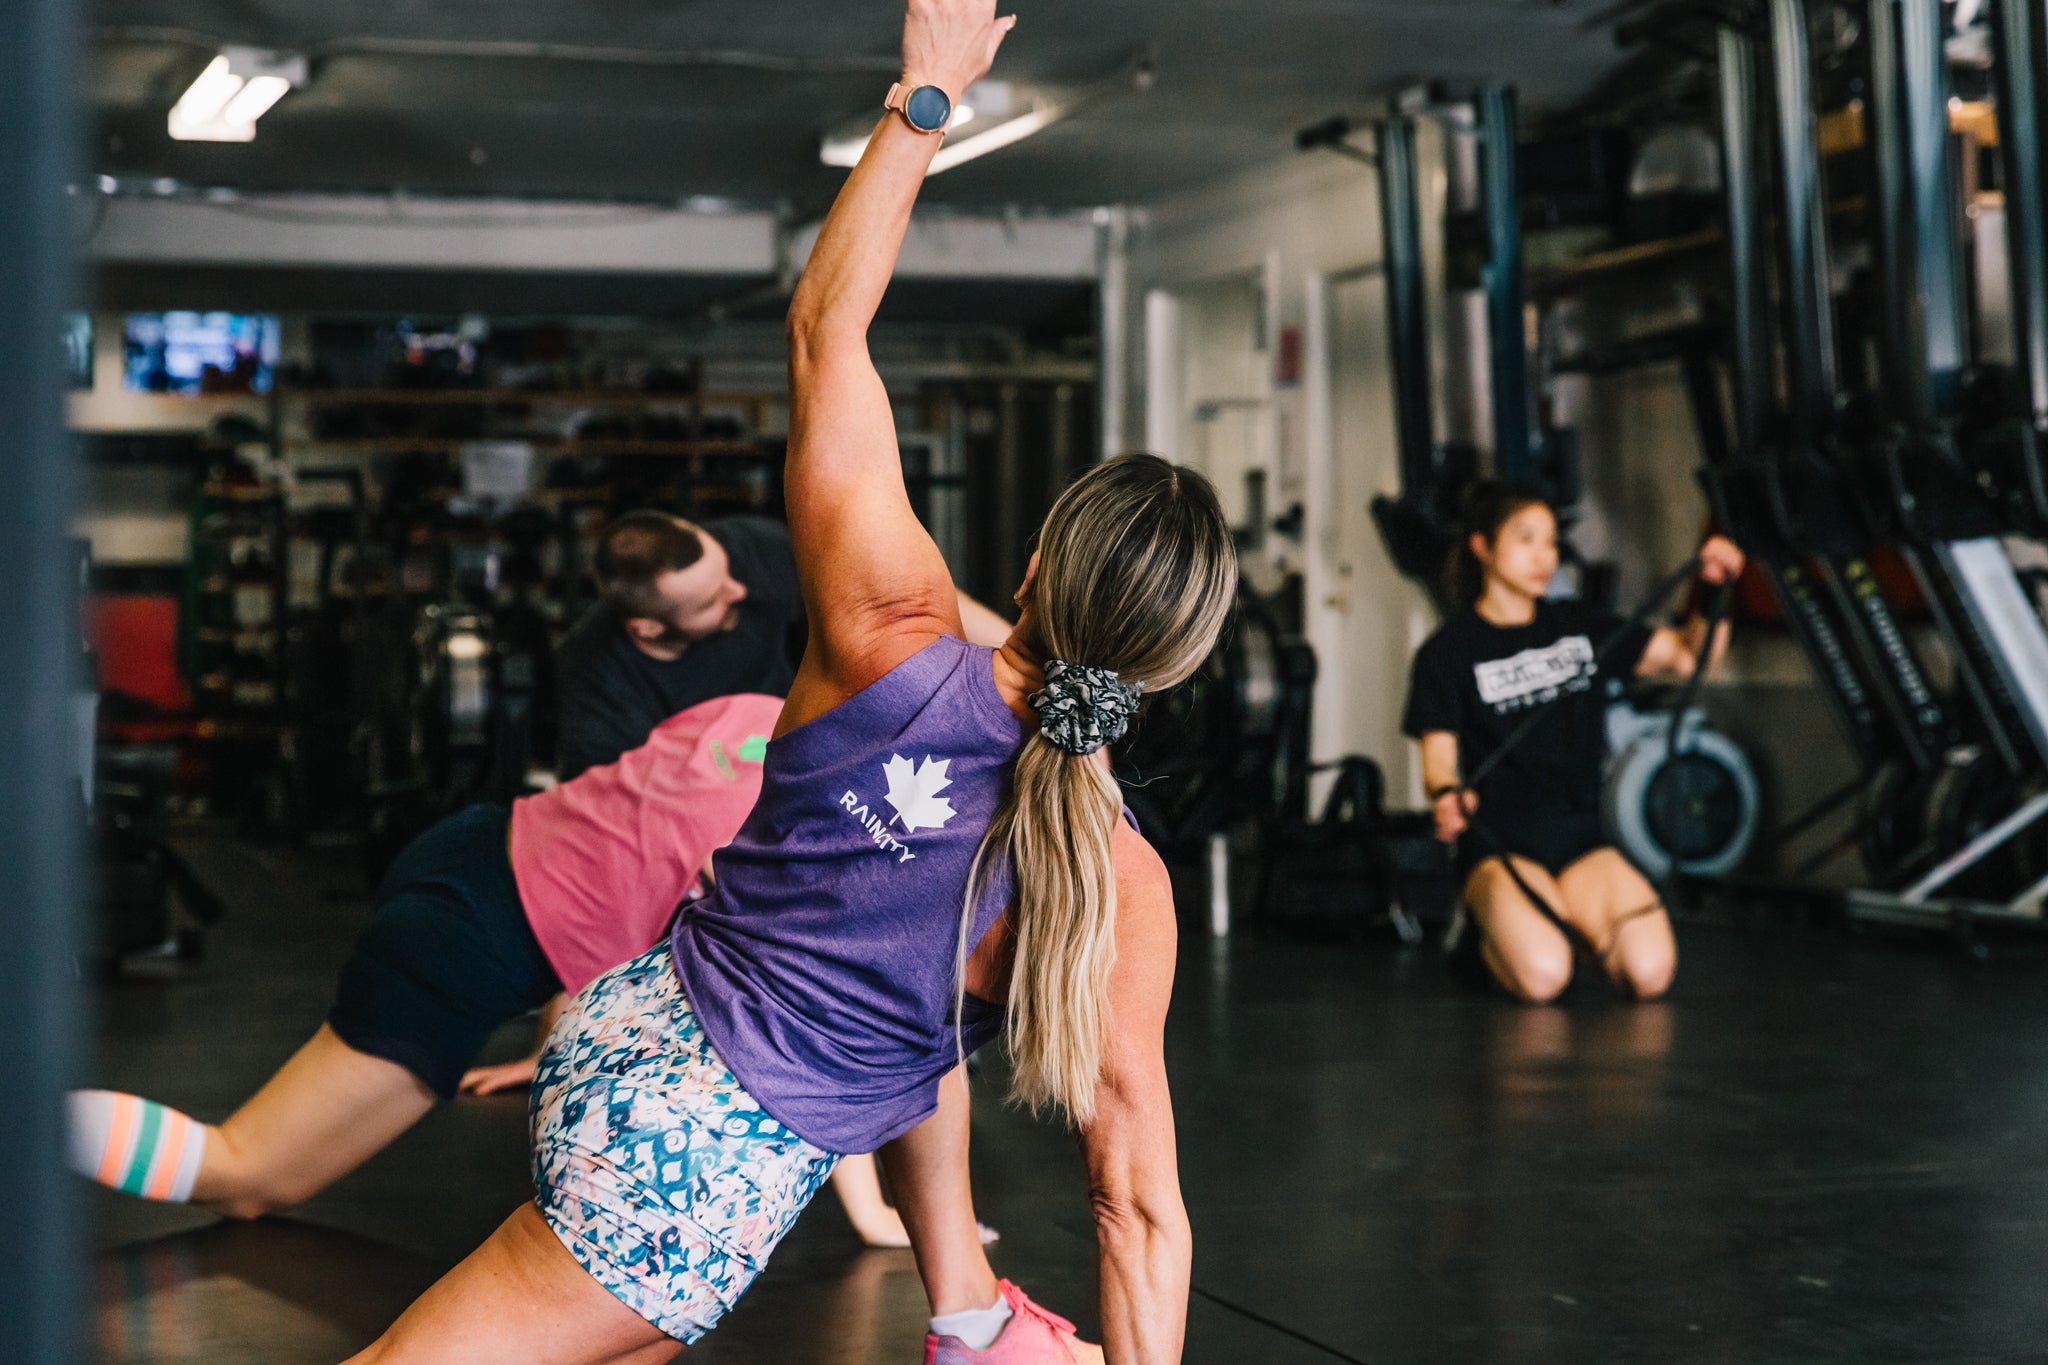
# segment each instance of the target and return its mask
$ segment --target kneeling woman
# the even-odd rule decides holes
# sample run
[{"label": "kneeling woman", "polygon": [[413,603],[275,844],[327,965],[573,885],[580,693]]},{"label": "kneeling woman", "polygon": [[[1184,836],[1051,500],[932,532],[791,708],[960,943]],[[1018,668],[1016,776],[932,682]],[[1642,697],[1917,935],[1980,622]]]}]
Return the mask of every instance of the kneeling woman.
[{"label": "kneeling woman", "polygon": [[[1121,735],[1140,695],[1185,680],[1214,645],[1237,579],[1230,532],[1213,490],[1198,476],[1148,456],[1109,461],[1078,478],[1048,512],[1012,639],[994,652],[964,643],[950,573],[907,498],[892,406],[865,344],[946,117],[934,92],[917,91],[930,131],[887,115],[825,222],[790,310],[791,428],[785,483],[790,528],[812,636],[766,762],[761,800],[721,860],[713,893],[680,917],[668,944],[598,979],[572,1001],[545,1048],[533,1099],[535,1198],[412,1307],[358,1362],[656,1361],[704,1335],[734,1303],[843,1153],[876,1149],[958,1096],[958,1056],[1004,1031],[1019,1099],[1064,1113],[1079,1129],[1098,1223],[1102,1323],[1109,1360],[1130,1365],[1179,1359],[1192,1245],[1179,1190],[1162,1036],[1175,961],[1176,925],[1164,865],[1124,820],[1104,746]],[[1007,28],[987,0],[913,0],[903,39],[907,83],[957,95],[986,71]],[[926,1350],[936,1362],[994,1359],[940,1336]]]},{"label": "kneeling woman", "polygon": [[[1482,959],[1501,984],[1522,1000],[1539,1003],[1558,997],[1573,977],[1576,935],[1616,985],[1641,999],[1665,993],[1676,970],[1676,946],[1668,916],[1652,884],[1605,838],[1600,815],[1608,678],[1684,679],[1691,676],[1709,625],[1697,614],[1680,628],[1624,630],[1620,619],[1545,595],[1559,564],[1557,520],[1540,492],[1491,483],[1474,490],[1457,555],[1455,593],[1463,608],[1424,643],[1413,664],[1403,730],[1418,742],[1440,840],[1457,844],[1465,907],[1476,921]],[[1701,580],[1712,585],[1731,583],[1742,572],[1744,556],[1730,541],[1715,536],[1701,549]],[[1474,791],[1465,786],[1460,774],[1478,770],[1537,707],[1544,713]],[[1710,664],[1727,648],[1724,627],[1707,651]]]}]

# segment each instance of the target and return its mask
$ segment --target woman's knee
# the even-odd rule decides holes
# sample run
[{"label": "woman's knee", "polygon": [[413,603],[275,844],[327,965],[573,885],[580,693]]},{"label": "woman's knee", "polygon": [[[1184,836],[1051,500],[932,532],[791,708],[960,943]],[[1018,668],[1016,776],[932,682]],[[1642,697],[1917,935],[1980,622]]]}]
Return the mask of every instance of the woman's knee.
[{"label": "woman's knee", "polygon": [[209,1129],[207,1150],[200,1181],[195,1190],[195,1200],[228,1219],[248,1221],[286,1212],[313,1197],[321,1189],[290,1161],[273,1159],[263,1151],[250,1151],[236,1140],[231,1125]]},{"label": "woman's knee", "polygon": [[299,1191],[282,1179],[265,1182],[250,1181],[211,1196],[203,1201],[206,1207],[230,1220],[249,1221],[287,1212],[306,1201],[315,1191]]},{"label": "woman's knee", "polygon": [[1570,946],[1559,933],[1548,936],[1528,936],[1510,943],[1490,938],[1487,954],[1494,973],[1507,990],[1525,1003],[1544,1004],[1554,1001],[1569,985],[1573,972],[1573,958]]},{"label": "woman's knee", "polygon": [[1653,938],[1646,936],[1638,942],[1623,941],[1613,968],[1615,979],[1636,998],[1642,1000],[1658,999],[1667,993],[1675,976],[1677,957],[1675,945],[1667,933]]}]

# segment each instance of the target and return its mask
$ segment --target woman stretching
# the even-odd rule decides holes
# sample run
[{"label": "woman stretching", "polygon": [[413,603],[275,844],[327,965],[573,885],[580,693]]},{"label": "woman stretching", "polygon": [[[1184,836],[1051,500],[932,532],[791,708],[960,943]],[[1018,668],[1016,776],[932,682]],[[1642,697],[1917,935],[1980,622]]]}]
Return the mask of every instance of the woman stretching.
[{"label": "woman stretching", "polygon": [[[1482,960],[1507,991],[1532,1004],[1554,1000],[1572,979],[1575,953],[1564,926],[1588,946],[1613,984],[1645,1000],[1662,996],[1676,971],[1676,946],[1668,916],[1649,880],[1608,843],[1600,818],[1608,678],[1690,678],[1709,626],[1697,613],[1683,628],[1624,630],[1620,619],[1544,596],[1559,564],[1556,517],[1540,492],[1512,485],[1487,483],[1473,490],[1455,567],[1455,600],[1470,605],[1449,619],[1421,646],[1413,665],[1403,730],[1418,742],[1439,839],[1457,845],[1465,906],[1477,923]],[[1733,583],[1745,559],[1733,542],[1715,536],[1702,548],[1700,578],[1710,585]],[[1475,791],[1465,786],[1460,773],[1478,769],[1537,707],[1545,713]],[[1725,651],[1728,633],[1722,628],[1708,649],[1709,666]]]},{"label": "woman stretching", "polygon": [[[1080,1130],[1097,1223],[1104,1346],[1115,1365],[1159,1365],[1180,1355],[1191,1247],[1178,1181],[1162,1039],[1175,958],[1175,925],[1165,868],[1120,814],[1104,746],[1120,737],[1142,694],[1180,683],[1212,648],[1237,578],[1228,525],[1207,482],[1151,456],[1110,461],[1075,480],[1047,515],[1011,641],[995,652],[964,644],[948,571],[906,497],[891,405],[865,345],[938,138],[893,113],[884,119],[826,221],[790,311],[792,418],[786,485],[790,525],[812,636],[766,761],[762,799],[720,861],[716,888],[679,918],[669,944],[601,977],[568,1005],[544,1052],[533,1100],[535,1198],[401,1317],[358,1362],[656,1362],[703,1336],[733,1304],[842,1153],[876,1149],[962,1096],[957,1058],[1002,1031],[1022,1102],[1062,1113]],[[955,97],[986,71],[1008,27],[986,0],[913,0],[903,37],[906,82]],[[1011,1359],[937,1337],[928,1361]],[[905,1220],[918,1227],[927,1191],[899,1181]],[[1022,1303],[1010,1329],[1051,1330]]]},{"label": "woman stretching", "polygon": [[[463,1072],[497,1027],[533,1009],[557,1014],[562,996],[663,939],[679,904],[695,892],[711,854],[730,840],[759,795],[766,742],[784,705],[781,698],[740,693],[694,706],[658,726],[643,746],[542,794],[505,806],[476,806],[438,823],[406,849],[383,880],[372,919],[343,970],[328,1021],[255,1096],[217,1127],[137,1096],[101,1091],[73,1092],[70,1103],[72,1163],[81,1173],[117,1190],[153,1199],[198,1202],[232,1217],[256,1217],[303,1203],[389,1145],[458,1087],[479,1093],[531,1080],[532,1061]],[[933,1121],[954,1131],[930,1149],[964,1167],[930,1174],[913,1161],[898,1167],[898,1179],[935,1182],[927,1230],[950,1218],[974,1227],[966,1174],[967,1114],[964,1105]],[[936,1314],[952,1314],[994,1278],[977,1243],[949,1236],[919,1257]],[[861,1156],[833,1179],[856,1229],[869,1244],[911,1246],[910,1231],[881,1198],[871,1157]]]}]

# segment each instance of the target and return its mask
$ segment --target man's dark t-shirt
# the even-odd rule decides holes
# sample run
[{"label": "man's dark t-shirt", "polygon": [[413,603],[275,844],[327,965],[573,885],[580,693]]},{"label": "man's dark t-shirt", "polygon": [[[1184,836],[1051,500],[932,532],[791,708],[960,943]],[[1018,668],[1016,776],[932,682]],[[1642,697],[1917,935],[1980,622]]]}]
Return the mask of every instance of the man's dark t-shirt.
[{"label": "man's dark t-shirt", "polygon": [[557,767],[564,782],[644,744],[655,727],[680,711],[714,698],[746,692],[784,695],[793,681],[804,638],[804,612],[786,525],[761,517],[731,517],[700,524],[729,554],[732,576],[747,588],[736,627],[693,644],[672,662],[651,658],[634,645],[608,604],[599,601],[570,631],[558,651],[560,718]]},{"label": "man's dark t-shirt", "polygon": [[[1633,677],[1652,632],[1638,625],[1615,638],[1624,621],[1578,603],[1539,601],[1531,624],[1500,628],[1469,608],[1446,621],[1420,648],[1413,664],[1403,729],[1413,739],[1438,730],[1457,734],[1461,771],[1474,773],[1537,706],[1546,712],[1479,788],[1481,811],[1492,809],[1498,822],[1534,810],[1560,815],[1597,813],[1606,753],[1605,718],[1609,680]],[[1595,654],[1613,641],[1596,665]]]}]

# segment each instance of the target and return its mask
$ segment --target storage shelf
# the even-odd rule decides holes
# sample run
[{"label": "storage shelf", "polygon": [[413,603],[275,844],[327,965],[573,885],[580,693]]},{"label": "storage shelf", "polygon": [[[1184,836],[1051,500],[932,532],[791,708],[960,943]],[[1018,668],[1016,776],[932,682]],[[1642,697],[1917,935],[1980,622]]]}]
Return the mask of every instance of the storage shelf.
[{"label": "storage shelf", "polygon": [[582,406],[647,407],[656,406],[725,407],[771,405],[785,401],[785,395],[769,393],[708,392],[677,394],[630,391],[578,390],[529,390],[496,388],[435,390],[393,389],[291,389],[280,391],[283,398],[319,406],[356,405],[494,406],[543,403]]},{"label": "storage shelf", "polygon": [[763,442],[748,440],[674,440],[537,438],[504,435],[455,438],[392,437],[297,438],[284,443],[285,451],[348,450],[377,450],[395,454],[458,454],[463,447],[483,443],[524,443],[555,460],[620,455],[779,458],[779,452]]}]

